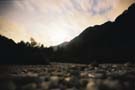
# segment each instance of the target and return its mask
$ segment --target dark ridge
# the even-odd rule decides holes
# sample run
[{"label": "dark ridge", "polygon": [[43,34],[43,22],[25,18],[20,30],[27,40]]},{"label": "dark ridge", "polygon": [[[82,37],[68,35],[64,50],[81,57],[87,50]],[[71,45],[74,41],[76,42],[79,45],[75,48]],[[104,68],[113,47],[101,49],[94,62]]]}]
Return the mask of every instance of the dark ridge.
[{"label": "dark ridge", "polygon": [[47,64],[50,62],[48,61],[57,62],[61,62],[82,63],[90,63],[94,62],[103,63],[120,63],[131,62],[135,62],[135,12],[135,4],[133,4],[123,13],[119,16],[118,16],[114,22],[107,22],[101,25],[97,25],[93,27],[89,27],[84,30],[81,34],[69,42],[66,42],[58,46],[54,47],[45,48],[43,45],[39,46],[37,44],[33,39],[31,43],[22,41],[18,43],[16,43],[12,40],[2,36],[0,36],[0,64]]},{"label": "dark ridge", "polygon": [[44,46],[43,45],[39,46],[36,46],[36,42],[31,42],[31,43],[22,41],[16,44],[12,39],[9,39],[5,37],[0,35],[0,64],[49,64],[49,57],[52,51],[52,48],[44,48]]},{"label": "dark ridge", "polygon": [[60,57],[56,57],[59,58],[58,61],[66,62],[85,63],[97,62],[102,63],[119,63],[130,62],[134,62],[135,60],[135,20],[135,4],[132,4],[126,11],[119,16],[118,16],[114,22],[107,22],[101,25],[97,25],[93,27],[89,27],[84,30],[80,35],[76,37],[68,43],[68,45],[62,48],[57,52],[61,53]]}]

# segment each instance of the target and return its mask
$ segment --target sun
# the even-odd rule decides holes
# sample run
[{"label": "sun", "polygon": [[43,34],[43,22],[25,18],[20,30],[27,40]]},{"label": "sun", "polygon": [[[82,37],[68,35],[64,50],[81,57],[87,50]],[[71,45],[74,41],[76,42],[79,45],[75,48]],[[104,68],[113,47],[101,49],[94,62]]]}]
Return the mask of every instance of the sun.
[{"label": "sun", "polygon": [[57,31],[53,31],[51,34],[50,41],[52,44],[53,45],[57,45],[62,43],[66,41],[69,41],[70,36],[69,35],[67,31],[65,30],[55,30]]}]

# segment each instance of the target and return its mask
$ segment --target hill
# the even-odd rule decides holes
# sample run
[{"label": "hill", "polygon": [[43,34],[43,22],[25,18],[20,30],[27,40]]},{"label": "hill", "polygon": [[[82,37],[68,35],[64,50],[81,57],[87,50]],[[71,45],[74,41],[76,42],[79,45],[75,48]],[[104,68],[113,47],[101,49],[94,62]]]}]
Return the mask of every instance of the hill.
[{"label": "hill", "polygon": [[37,47],[36,42],[31,42],[31,43],[22,41],[18,43],[16,43],[11,39],[9,39],[5,37],[0,35],[0,64],[49,64],[48,57],[49,59],[50,53],[51,51],[52,53],[52,49],[50,48],[45,48],[41,45],[42,46],[38,46]]},{"label": "hill", "polygon": [[[114,22],[107,22],[101,25],[97,25],[93,27],[89,27],[83,31],[80,35],[76,37],[68,43],[69,44],[62,48],[61,49],[61,55],[59,58],[61,61],[66,62],[66,61],[70,62],[85,63],[95,62],[106,63],[104,62],[111,63],[115,63],[130,62],[134,62],[135,60],[135,38],[135,4],[133,4],[125,11],[119,16],[118,16]],[[64,58],[68,60],[62,60]],[[59,50],[58,52],[60,52]]]}]

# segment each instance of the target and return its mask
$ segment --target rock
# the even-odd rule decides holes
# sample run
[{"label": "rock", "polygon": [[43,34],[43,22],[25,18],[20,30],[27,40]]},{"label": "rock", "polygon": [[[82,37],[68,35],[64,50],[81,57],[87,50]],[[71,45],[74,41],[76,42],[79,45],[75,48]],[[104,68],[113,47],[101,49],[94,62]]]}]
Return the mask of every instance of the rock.
[{"label": "rock", "polygon": [[54,89],[54,88],[58,88],[59,84],[59,77],[57,76],[52,76],[51,75],[50,80],[49,88]]},{"label": "rock", "polygon": [[74,88],[69,88],[65,90],[79,90],[77,88],[73,87]]},{"label": "rock", "polygon": [[96,84],[95,80],[91,80],[93,79],[89,80],[89,81],[86,87],[86,90],[98,90],[97,84]]},{"label": "rock", "polygon": [[[133,64],[132,67],[122,65],[122,64],[118,65],[114,64],[99,64],[99,66],[97,67],[93,67],[90,65],[86,65],[82,68],[81,69],[82,65],[64,64],[63,64],[59,63],[61,64],[43,66],[39,65],[33,66],[35,65],[26,65],[18,66],[14,67],[17,68],[17,71],[12,71],[11,73],[13,74],[7,74],[8,78],[5,79],[7,80],[1,80],[4,77],[0,77],[0,86],[0,90],[131,90],[135,90],[134,86],[135,76],[135,68]],[[4,85],[4,89],[3,88]]]},{"label": "rock", "polygon": [[88,84],[88,80],[86,79],[81,79],[80,82],[80,87],[85,88],[86,88],[87,84]]},{"label": "rock", "polygon": [[71,77],[66,77],[63,79],[67,82],[69,82],[71,79]]},{"label": "rock", "polygon": [[10,80],[3,80],[5,81],[0,80],[1,81],[0,84],[0,90],[16,90],[16,86],[14,82]]},{"label": "rock", "polygon": [[95,78],[95,75],[91,73],[89,73],[88,76],[90,78]]},{"label": "rock", "polygon": [[70,70],[70,74],[74,76],[79,77],[80,75],[80,71],[78,70]]},{"label": "rock", "polygon": [[66,81],[67,85],[67,87],[70,88],[74,87],[79,88],[80,86],[79,78],[78,78],[74,76],[71,77],[66,79],[67,83]]},{"label": "rock", "polygon": [[115,64],[114,65],[113,63],[112,68],[117,68],[119,66]]},{"label": "rock", "polygon": [[48,82],[42,82],[40,86],[42,90],[48,90],[49,88],[50,83]]},{"label": "rock", "polygon": [[125,63],[124,66],[127,67],[132,67],[132,63],[128,62],[129,63]]},{"label": "rock", "polygon": [[95,73],[95,78],[98,79],[102,79],[106,77],[104,73]]},{"label": "rock", "polygon": [[88,72],[81,72],[80,75],[81,78],[87,78],[88,76]]},{"label": "rock", "polygon": [[104,90],[122,90],[122,87],[118,80],[112,80],[106,79],[105,81],[104,79],[102,86],[99,88],[104,88]]},{"label": "rock", "polygon": [[23,90],[36,90],[37,85],[35,84],[37,83],[30,83],[28,84],[23,86],[22,89]]},{"label": "rock", "polygon": [[59,77],[57,76],[51,76],[50,79],[50,81],[57,81],[58,83]]},{"label": "rock", "polygon": [[36,73],[29,72],[28,71],[27,76],[32,77],[38,77],[38,74]]}]

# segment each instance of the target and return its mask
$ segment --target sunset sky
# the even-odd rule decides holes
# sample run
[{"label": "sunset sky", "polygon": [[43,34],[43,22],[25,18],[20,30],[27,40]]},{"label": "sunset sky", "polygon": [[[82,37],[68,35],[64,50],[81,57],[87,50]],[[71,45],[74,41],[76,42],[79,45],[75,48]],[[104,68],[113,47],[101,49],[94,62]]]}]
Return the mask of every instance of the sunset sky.
[{"label": "sunset sky", "polygon": [[0,0],[0,34],[1,34],[18,42],[21,40],[28,41],[30,40],[30,37],[32,37],[38,42],[42,43],[46,46],[54,46],[66,41],[70,41],[72,39],[76,36],[80,34],[83,30],[89,26],[98,25],[103,23],[107,21],[114,21],[117,16],[119,15],[131,5],[135,0]]}]

